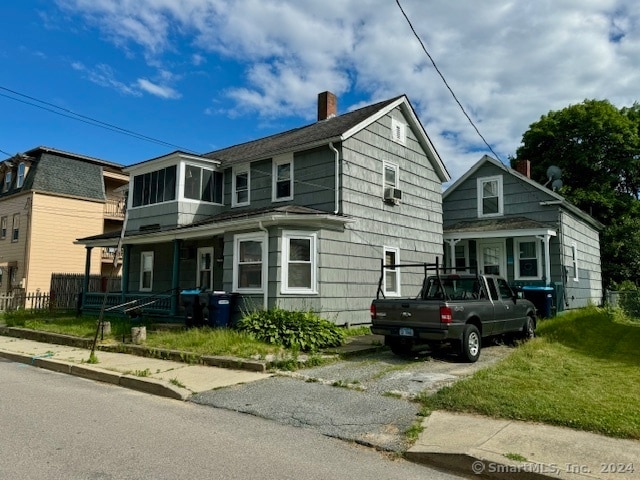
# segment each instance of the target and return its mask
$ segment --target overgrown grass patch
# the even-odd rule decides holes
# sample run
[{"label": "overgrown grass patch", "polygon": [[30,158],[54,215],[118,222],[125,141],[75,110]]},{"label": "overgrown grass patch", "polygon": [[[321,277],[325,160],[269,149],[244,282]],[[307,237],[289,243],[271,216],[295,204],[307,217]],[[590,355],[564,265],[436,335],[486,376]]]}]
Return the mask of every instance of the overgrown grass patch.
[{"label": "overgrown grass patch", "polygon": [[541,322],[537,332],[539,337],[521,346],[511,355],[496,366],[479,371],[473,376],[443,389],[431,396],[424,395],[419,398],[426,411],[438,409],[478,413],[490,416],[560,425],[616,437],[640,439],[640,354],[637,346],[640,345],[640,325],[616,320],[612,313],[602,309],[588,308]]},{"label": "overgrown grass patch", "polygon": [[257,355],[261,357],[280,354],[285,350],[275,345],[270,345],[255,339],[245,333],[229,329],[214,329],[206,328],[171,331],[164,331],[148,333],[145,345],[152,348],[159,348],[186,351],[201,355],[228,355],[248,358]]}]

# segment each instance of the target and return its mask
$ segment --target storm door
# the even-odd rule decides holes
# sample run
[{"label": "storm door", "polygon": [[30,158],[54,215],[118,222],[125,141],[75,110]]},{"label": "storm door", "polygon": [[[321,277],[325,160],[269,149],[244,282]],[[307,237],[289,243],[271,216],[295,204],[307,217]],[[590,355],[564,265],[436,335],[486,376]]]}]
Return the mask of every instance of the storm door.
[{"label": "storm door", "polygon": [[479,263],[480,273],[484,274],[497,275],[506,277],[505,245],[503,241],[486,241],[478,243],[479,257]]}]

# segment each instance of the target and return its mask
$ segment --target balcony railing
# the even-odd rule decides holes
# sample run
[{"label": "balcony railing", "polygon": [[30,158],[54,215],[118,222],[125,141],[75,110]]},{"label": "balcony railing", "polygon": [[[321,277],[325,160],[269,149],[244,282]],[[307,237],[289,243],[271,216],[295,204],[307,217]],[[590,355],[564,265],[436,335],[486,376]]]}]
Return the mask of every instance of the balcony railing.
[{"label": "balcony railing", "polygon": [[120,219],[124,219],[125,206],[125,202],[123,198],[108,198],[104,206],[104,213],[105,217]]},{"label": "balcony railing", "polygon": [[122,261],[122,250],[118,251],[116,247],[103,247],[101,250],[101,258],[103,262],[113,262],[116,256],[120,264]]}]

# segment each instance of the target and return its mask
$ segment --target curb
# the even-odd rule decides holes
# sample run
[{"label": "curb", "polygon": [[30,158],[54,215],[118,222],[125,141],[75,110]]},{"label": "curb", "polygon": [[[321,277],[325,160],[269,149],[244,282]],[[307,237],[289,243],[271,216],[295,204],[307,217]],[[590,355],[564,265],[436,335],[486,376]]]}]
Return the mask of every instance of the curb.
[{"label": "curb", "polygon": [[175,386],[168,382],[152,378],[134,376],[111,371],[88,365],[82,365],[41,357],[14,353],[0,350],[0,356],[16,363],[21,363],[56,372],[73,375],[90,380],[97,381],[135,390],[142,392],[173,399],[185,401],[189,399],[191,395],[190,390]]},{"label": "curb", "polygon": [[[118,343],[120,344],[111,344],[97,345],[95,349],[106,352],[131,354],[143,357],[174,361],[189,364],[200,364],[217,367],[256,372],[264,372],[273,366],[270,362],[224,356],[203,356],[194,353],[182,351],[147,347],[140,345]],[[79,348],[92,349],[93,340],[66,335],[12,327],[0,326],[0,335],[10,337]]]}]

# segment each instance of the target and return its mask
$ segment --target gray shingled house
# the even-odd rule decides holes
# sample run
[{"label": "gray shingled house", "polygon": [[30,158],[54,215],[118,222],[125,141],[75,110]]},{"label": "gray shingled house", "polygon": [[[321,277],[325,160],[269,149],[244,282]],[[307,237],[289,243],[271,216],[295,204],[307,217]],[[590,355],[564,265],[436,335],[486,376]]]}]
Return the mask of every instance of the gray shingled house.
[{"label": "gray shingled house", "polygon": [[503,275],[512,285],[522,285],[525,294],[534,300],[543,315],[585,306],[589,303],[601,305],[603,295],[601,274],[599,233],[603,225],[567,201],[560,195],[530,178],[530,164],[523,161],[516,170],[507,167],[502,163],[486,155],[444,192],[443,203],[445,255],[447,264],[461,270],[468,265],[483,273]]},{"label": "gray shingled house", "polygon": [[[237,295],[239,309],[265,309],[276,306],[288,309],[313,310],[340,325],[369,323],[369,305],[376,292],[382,263],[433,262],[436,256],[443,256],[442,219],[442,183],[451,179],[406,96],[400,96],[337,116],[337,98],[327,91],[318,96],[318,120],[313,124],[198,156],[179,151],[127,167],[130,177],[127,220],[122,242],[124,263],[122,292],[110,294],[109,306],[149,296],[155,301],[144,309],[178,319],[184,315],[178,291],[193,289]],[[422,281],[420,274],[390,270],[384,272],[383,292],[388,296],[414,295]],[[78,240],[88,248],[117,245],[117,235],[99,235]],[[86,292],[83,307],[88,310],[102,304],[102,294]]]}]

